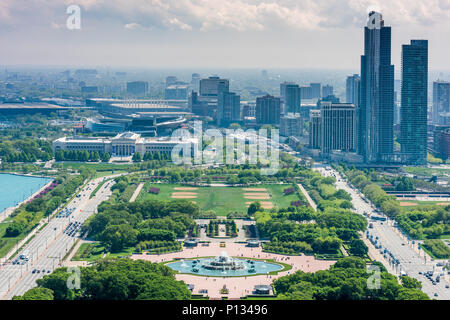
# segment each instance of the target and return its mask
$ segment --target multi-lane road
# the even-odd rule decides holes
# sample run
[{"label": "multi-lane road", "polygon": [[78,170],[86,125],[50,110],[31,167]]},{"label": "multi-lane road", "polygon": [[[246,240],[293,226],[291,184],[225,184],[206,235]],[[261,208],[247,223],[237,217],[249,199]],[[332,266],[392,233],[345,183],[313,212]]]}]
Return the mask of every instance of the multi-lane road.
[{"label": "multi-lane road", "polygon": [[[372,246],[371,251],[377,250],[379,254],[387,265],[388,269],[393,271],[398,275],[406,274],[411,277],[415,278],[422,283],[422,290],[434,299],[450,300],[450,289],[446,287],[450,284],[447,272],[442,266],[437,266],[438,261],[433,261],[415,244],[399,232],[393,220],[389,219],[381,213],[376,213],[373,205],[368,200],[364,200],[362,195],[358,190],[351,188],[347,182],[343,179],[337,171],[328,166],[316,165],[314,169],[325,176],[332,176],[336,177],[336,188],[346,190],[352,197],[352,202],[357,213],[361,214],[382,216],[388,219],[385,221],[370,221],[374,227],[369,229],[369,236],[373,237],[381,247],[376,249]],[[424,274],[429,271],[433,271],[432,279],[435,280],[437,276],[440,276],[440,282],[433,283]],[[389,254],[384,252],[385,249],[392,254],[393,258]],[[398,260],[398,264],[393,262],[393,259]]]},{"label": "multi-lane road", "polygon": [[[64,257],[76,241],[77,231],[84,221],[96,212],[98,205],[103,201],[108,199],[111,194],[111,187],[114,182],[105,182],[97,192],[95,196],[90,199],[90,195],[105,178],[99,178],[91,181],[83,189],[79,194],[79,197],[75,197],[67,206],[69,216],[62,215],[56,216],[41,230],[34,237],[19,253],[14,259],[0,266],[0,300],[8,300],[17,295],[22,295],[28,290],[36,286],[36,280],[41,278],[45,275],[50,274],[55,269],[59,267]],[[19,264],[12,263],[20,256],[27,257],[28,261],[25,259],[19,259]]]}]

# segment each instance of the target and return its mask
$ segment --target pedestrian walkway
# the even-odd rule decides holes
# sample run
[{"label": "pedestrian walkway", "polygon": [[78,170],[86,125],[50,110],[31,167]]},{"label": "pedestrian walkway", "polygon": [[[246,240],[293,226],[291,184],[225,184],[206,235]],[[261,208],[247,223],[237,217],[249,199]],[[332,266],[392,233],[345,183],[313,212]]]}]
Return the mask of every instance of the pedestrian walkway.
[{"label": "pedestrian walkway", "polygon": [[134,202],[140,193],[144,185],[144,183],[140,183],[138,186],[130,199],[130,202]]},{"label": "pedestrian walkway", "polygon": [[308,193],[301,184],[298,184],[298,186],[303,194],[306,198],[309,204],[314,210],[315,211],[317,211],[317,206]]}]

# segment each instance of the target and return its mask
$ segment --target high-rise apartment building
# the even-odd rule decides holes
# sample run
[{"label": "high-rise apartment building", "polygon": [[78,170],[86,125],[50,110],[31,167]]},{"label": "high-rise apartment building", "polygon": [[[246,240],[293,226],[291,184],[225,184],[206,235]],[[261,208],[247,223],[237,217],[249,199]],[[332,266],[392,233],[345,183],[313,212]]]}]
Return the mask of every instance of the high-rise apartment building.
[{"label": "high-rise apartment building", "polygon": [[[394,133],[393,129],[394,117],[394,67],[391,63],[391,28],[384,25],[384,21],[379,13],[373,11],[369,13],[369,24],[365,27],[364,44],[364,54],[361,58],[361,84],[359,114],[359,129],[358,133],[359,139],[358,150],[366,163],[380,162],[387,158],[391,157],[393,153]],[[378,21],[373,25],[371,21]]]},{"label": "high-rise apartment building", "polygon": [[401,122],[400,126],[401,130],[400,140],[401,148],[401,152],[408,155],[408,161],[412,164],[426,164],[427,160],[427,116],[428,112],[427,108],[428,98],[428,40],[411,40],[410,44],[402,46],[402,73],[401,96]]}]

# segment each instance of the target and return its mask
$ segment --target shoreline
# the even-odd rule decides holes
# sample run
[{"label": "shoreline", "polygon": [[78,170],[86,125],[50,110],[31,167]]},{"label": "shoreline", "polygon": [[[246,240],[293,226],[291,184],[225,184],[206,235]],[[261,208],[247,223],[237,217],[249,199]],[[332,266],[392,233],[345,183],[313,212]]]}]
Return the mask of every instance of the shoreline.
[{"label": "shoreline", "polygon": [[42,178],[51,179],[48,183],[43,186],[24,200],[20,202],[15,206],[8,207],[4,209],[4,210],[0,212],[0,223],[4,221],[7,218],[18,208],[23,204],[32,199],[48,187],[53,183],[54,179],[49,177],[43,177],[31,176],[23,174],[8,173],[4,173],[7,174],[29,177]]}]

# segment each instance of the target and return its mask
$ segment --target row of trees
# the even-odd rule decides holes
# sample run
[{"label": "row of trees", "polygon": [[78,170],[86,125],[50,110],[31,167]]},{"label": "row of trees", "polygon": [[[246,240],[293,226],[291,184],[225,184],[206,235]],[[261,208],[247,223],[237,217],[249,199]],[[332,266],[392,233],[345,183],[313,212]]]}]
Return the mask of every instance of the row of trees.
[{"label": "row of trees", "polygon": [[81,268],[80,289],[72,289],[66,284],[70,282],[69,277],[73,275],[65,267],[57,269],[51,274],[37,280],[37,287],[28,291],[22,296],[15,296],[12,300],[189,300],[192,295],[183,281],[177,281],[172,270],[168,266],[141,260],[135,261],[128,259],[120,259],[118,260],[101,260],[95,266]]},{"label": "row of trees", "polygon": [[[409,208],[405,208],[401,207],[400,203],[395,196],[390,196],[377,184],[371,180],[379,180],[377,173],[373,171],[369,173],[354,169],[349,169],[344,166],[339,166],[336,168],[346,175],[351,183],[362,191],[369,200],[370,200],[388,216],[395,219],[401,228],[410,236],[415,239],[432,238],[439,238],[440,236],[450,234],[450,206],[445,207],[434,205],[424,205],[419,207]],[[396,178],[400,181],[398,185],[405,184],[405,189],[409,183],[407,179],[402,179]]]},{"label": "row of trees", "polygon": [[47,161],[53,159],[53,154],[50,142],[45,140],[28,138],[20,139],[11,138],[11,139],[0,140],[0,156],[4,161],[9,163],[20,162],[30,163],[38,160]]},{"label": "row of trees", "polygon": [[13,219],[11,224],[5,229],[5,237],[16,237],[24,233],[31,231],[39,222],[43,218],[49,215],[68,199],[84,182],[92,173],[88,170],[83,170],[80,175],[74,176],[62,175],[54,180],[59,184],[54,189],[41,198],[37,198],[28,203],[22,205],[17,209],[13,213],[11,216]]},{"label": "row of trees", "polygon": [[280,300],[429,300],[429,297],[421,291],[421,283],[412,278],[406,277],[402,277],[402,284],[398,283],[396,277],[388,273],[384,267],[379,263],[373,263],[380,269],[379,280],[379,287],[371,278],[374,273],[366,268],[366,264],[363,259],[355,257],[346,257],[341,259],[327,270],[323,270],[313,273],[306,273],[302,271],[298,271],[294,274],[282,277],[274,281],[274,287]]},{"label": "row of trees", "polygon": [[146,152],[142,157],[141,153],[137,152],[133,154],[132,160],[135,162],[147,161],[158,160],[167,160],[167,161],[171,160],[171,155],[166,152],[162,152],[157,151],[153,152]]},{"label": "row of trees", "polygon": [[178,237],[183,237],[188,229],[192,229],[195,224],[193,218],[199,216],[199,209],[197,205],[191,202],[183,200],[164,201],[154,200],[142,201],[144,202],[122,203],[116,204],[104,203],[99,206],[99,213],[91,218],[83,228],[88,232],[90,236],[99,241],[113,252],[117,252],[125,248],[135,246],[140,242],[145,241],[173,241]]},{"label": "row of trees", "polygon": [[106,152],[91,151],[83,150],[58,150],[55,154],[55,161],[74,161],[89,162],[87,161],[94,162],[99,162],[100,160],[103,162],[108,162],[110,159],[110,154]]},{"label": "row of trees", "polygon": [[336,180],[332,177],[323,177],[319,174],[308,169],[298,170],[302,176],[298,178],[311,194],[315,194],[316,199],[319,203],[317,213],[311,207],[301,206],[297,207],[293,206],[264,213],[260,213],[263,209],[257,204],[249,206],[249,211],[256,211],[255,215],[260,235],[272,241],[263,247],[271,251],[278,250],[282,253],[295,254],[303,253],[312,254],[341,255],[340,248],[344,243],[349,247],[352,254],[364,257],[367,253],[367,248],[361,240],[358,233],[367,229],[367,222],[365,218],[353,212],[347,207],[342,205],[350,202],[351,196],[343,190],[337,190],[334,186]]}]

